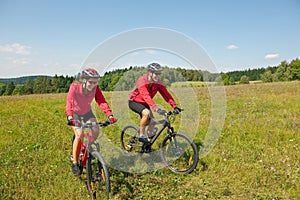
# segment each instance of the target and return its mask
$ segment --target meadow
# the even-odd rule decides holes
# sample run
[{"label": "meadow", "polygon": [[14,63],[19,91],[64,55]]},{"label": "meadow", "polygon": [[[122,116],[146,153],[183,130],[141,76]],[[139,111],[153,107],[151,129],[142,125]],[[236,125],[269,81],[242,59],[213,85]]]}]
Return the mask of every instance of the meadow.
[{"label": "meadow", "polygon": [[[201,158],[195,171],[188,175],[182,175],[176,174],[165,168],[159,169],[145,173],[129,173],[110,167],[112,189],[111,194],[111,199],[219,199],[300,199],[300,81],[226,86],[226,113],[224,125],[219,139],[212,150],[205,156]],[[65,108],[66,94],[46,94],[42,95],[14,96],[1,96],[0,101],[0,199],[90,199],[84,181],[72,176],[70,168],[71,164],[69,159],[71,147],[72,130],[66,124]],[[191,130],[196,128],[196,134],[193,138],[200,150],[211,119],[210,113],[210,95],[206,87],[202,85],[192,89],[197,99],[200,114],[197,118],[197,126],[191,126]],[[129,121],[122,119],[122,113],[117,113],[118,125],[108,127],[102,130],[113,144],[119,146],[119,137],[122,126]],[[114,96],[113,92],[104,92],[109,104]],[[193,120],[194,115],[188,115],[193,111],[185,106],[187,116]],[[105,116],[100,113],[97,117],[101,120],[106,120]],[[164,105],[162,98],[157,98],[159,104]],[[180,92],[181,88],[177,86],[176,91]]]}]

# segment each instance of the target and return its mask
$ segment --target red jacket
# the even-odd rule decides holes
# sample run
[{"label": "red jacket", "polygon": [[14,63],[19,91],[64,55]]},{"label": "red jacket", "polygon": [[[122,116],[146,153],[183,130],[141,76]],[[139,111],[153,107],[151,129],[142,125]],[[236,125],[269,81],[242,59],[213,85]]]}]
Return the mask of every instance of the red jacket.
[{"label": "red jacket", "polygon": [[148,80],[148,74],[143,74],[137,81],[135,88],[131,93],[129,96],[129,100],[139,103],[143,104],[143,105],[147,106],[147,105],[155,111],[159,108],[158,107],[152,99],[156,94],[158,92],[161,94],[165,101],[171,105],[174,109],[176,106],[176,104],[173,98],[161,81],[161,80],[155,83],[150,84]]},{"label": "red jacket", "polygon": [[112,112],[103,95],[98,85],[96,87],[91,93],[87,95],[83,94],[83,84],[81,83],[72,83],[70,86],[69,91],[67,97],[66,110],[67,116],[73,116],[74,111],[75,112],[79,115],[83,115],[90,111],[91,109],[91,103],[94,98],[97,103],[102,110],[104,111],[107,116],[111,116]]}]

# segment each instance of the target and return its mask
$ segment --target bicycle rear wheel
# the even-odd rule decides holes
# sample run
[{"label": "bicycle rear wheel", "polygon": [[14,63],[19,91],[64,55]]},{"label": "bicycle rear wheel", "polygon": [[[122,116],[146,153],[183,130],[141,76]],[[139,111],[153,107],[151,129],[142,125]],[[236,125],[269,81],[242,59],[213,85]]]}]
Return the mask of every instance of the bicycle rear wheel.
[{"label": "bicycle rear wheel", "polygon": [[196,167],[199,159],[198,152],[197,148],[193,141],[187,136],[183,134],[179,133],[174,133],[166,136],[163,140],[160,147],[161,155],[163,161],[169,169],[175,172],[176,173],[185,173],[187,174],[192,172]]},{"label": "bicycle rear wheel", "polygon": [[90,151],[90,155],[87,161],[87,169],[86,167],[87,173],[86,171],[87,179],[87,184],[88,190],[92,197],[92,199],[107,199],[109,198],[110,186],[110,179],[108,170],[102,157],[99,152],[95,151],[91,152]]},{"label": "bicycle rear wheel", "polygon": [[123,129],[120,137],[122,149],[126,152],[133,152],[140,153],[142,148],[143,143],[139,142],[138,138],[139,134],[139,128],[133,125],[128,125],[123,128]]}]

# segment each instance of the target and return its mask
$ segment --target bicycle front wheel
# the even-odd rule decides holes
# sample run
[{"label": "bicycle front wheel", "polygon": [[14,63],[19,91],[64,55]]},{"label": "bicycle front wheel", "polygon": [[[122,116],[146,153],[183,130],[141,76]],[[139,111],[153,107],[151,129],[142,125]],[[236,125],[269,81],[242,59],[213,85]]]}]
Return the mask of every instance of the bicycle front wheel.
[{"label": "bicycle front wheel", "polygon": [[110,186],[110,182],[109,173],[104,161],[104,160],[98,151],[94,151],[92,152],[91,152],[89,157],[87,161],[87,169],[86,167],[87,173],[86,171],[87,179],[87,184],[88,190],[93,199],[107,199],[109,198]]},{"label": "bicycle front wheel", "polygon": [[193,141],[187,136],[183,134],[179,133],[174,133],[166,136],[163,140],[160,147],[161,155],[163,161],[169,169],[170,169],[176,173],[186,173],[186,174],[190,173],[196,168],[198,161],[199,158],[197,148]]}]

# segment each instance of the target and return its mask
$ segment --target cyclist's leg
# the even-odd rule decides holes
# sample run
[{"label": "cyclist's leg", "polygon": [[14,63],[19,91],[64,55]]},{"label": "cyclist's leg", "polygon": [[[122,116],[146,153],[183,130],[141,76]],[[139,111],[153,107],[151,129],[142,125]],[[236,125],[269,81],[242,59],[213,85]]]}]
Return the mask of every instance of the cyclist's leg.
[{"label": "cyclist's leg", "polygon": [[[82,141],[81,141],[83,134],[82,129],[79,127],[75,127],[77,126],[73,127],[74,133],[75,139],[74,137],[72,148],[73,165],[74,164],[75,164],[79,162],[79,157]],[[76,113],[74,113],[74,119],[77,120],[81,120],[82,118],[82,116],[81,116]]]},{"label": "cyclist's leg", "polygon": [[80,168],[79,157],[81,146],[81,141],[82,129],[77,127],[73,127],[74,131],[75,138],[74,139],[72,146],[72,155],[73,161],[71,169],[73,174],[74,175],[79,177],[82,172]]},{"label": "cyclist's leg", "polygon": [[79,162],[79,157],[81,145],[82,129],[77,127],[73,127],[75,136],[75,138],[73,142],[73,150],[72,148],[73,162],[74,164]]},{"label": "cyclist's leg", "polygon": [[142,112],[142,116],[140,122],[140,136],[143,136],[145,132],[145,129],[149,121],[151,111],[149,109],[145,108]]},{"label": "cyclist's leg", "polygon": [[140,121],[140,133],[139,137],[144,136],[145,128],[148,123],[150,114],[151,113],[150,108],[144,105],[133,101],[129,101],[128,104],[130,109],[136,113],[140,115],[141,120]]},{"label": "cyclist's leg", "polygon": [[154,130],[155,126],[154,123],[151,122],[154,122],[154,117],[152,113],[151,113],[150,117],[149,122],[147,133],[148,138],[153,137],[153,135],[151,135]]}]

